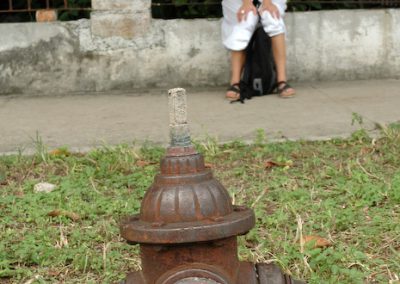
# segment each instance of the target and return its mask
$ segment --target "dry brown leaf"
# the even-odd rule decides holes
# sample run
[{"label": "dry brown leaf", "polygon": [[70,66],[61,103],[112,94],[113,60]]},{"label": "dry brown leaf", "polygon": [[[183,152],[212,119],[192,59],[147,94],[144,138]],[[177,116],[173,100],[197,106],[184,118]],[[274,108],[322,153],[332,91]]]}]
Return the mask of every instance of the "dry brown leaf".
[{"label": "dry brown leaf", "polygon": [[245,243],[246,248],[253,249],[257,247],[257,242],[255,241],[250,240],[246,240]]},{"label": "dry brown leaf", "polygon": [[301,156],[301,155],[297,153],[293,153],[292,152],[291,157],[295,159],[299,159]]},{"label": "dry brown leaf", "polygon": [[264,163],[264,167],[267,169],[275,167],[289,167],[293,166],[293,162],[289,160],[289,161],[283,163],[279,162],[271,161],[273,160],[269,160]]},{"label": "dry brown leaf", "polygon": [[365,155],[370,153],[373,152],[374,149],[370,147],[363,147],[362,149],[361,147],[360,153],[361,155]]},{"label": "dry brown leaf", "polygon": [[78,221],[80,218],[81,217],[77,214],[76,213],[62,210],[53,210],[47,214],[48,216],[53,217],[64,216],[74,221]]},{"label": "dry brown leaf", "polygon": [[205,168],[211,169],[215,166],[213,164],[209,163],[205,163]]},{"label": "dry brown leaf", "polygon": [[149,162],[141,160],[138,160],[136,163],[137,166],[140,167],[144,167],[150,164],[149,163]]},{"label": "dry brown leaf", "polygon": [[49,154],[53,156],[70,156],[70,152],[68,150],[64,149],[56,149],[49,152]]},{"label": "dry brown leaf", "polygon": [[264,164],[265,168],[268,168],[266,169],[271,168],[276,166],[280,166],[279,163],[269,160],[265,162]]},{"label": "dry brown leaf", "polygon": [[331,246],[332,244],[330,241],[324,238],[317,236],[312,235],[308,235],[303,238],[303,242],[306,246],[309,243],[314,242],[314,248],[322,248]]},{"label": "dry brown leaf", "polygon": [[54,210],[52,211],[47,214],[47,215],[51,217],[57,217],[62,215],[61,211],[59,210]]},{"label": "dry brown leaf", "polygon": [[57,276],[61,274],[61,271],[49,270],[51,271],[48,271],[47,275],[48,273],[48,275],[53,277]]},{"label": "dry brown leaf", "polygon": [[136,162],[136,165],[139,167],[143,167],[156,164],[157,163],[147,161],[139,160]]}]

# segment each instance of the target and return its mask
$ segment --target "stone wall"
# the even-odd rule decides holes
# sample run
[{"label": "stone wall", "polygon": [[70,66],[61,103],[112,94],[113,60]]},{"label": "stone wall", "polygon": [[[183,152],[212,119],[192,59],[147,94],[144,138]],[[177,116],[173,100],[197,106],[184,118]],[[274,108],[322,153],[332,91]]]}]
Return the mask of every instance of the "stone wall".
[{"label": "stone wall", "polygon": [[[191,86],[202,87],[226,85],[229,77],[229,54],[223,47],[220,40],[220,19],[212,20],[203,19],[193,20],[161,20],[151,19],[149,0],[92,0],[93,9],[91,19],[72,22],[0,24],[0,93],[37,93],[47,95],[69,92],[124,90],[143,88],[169,88],[179,86]],[[358,10],[287,13],[286,20],[288,31],[288,67],[290,79],[295,81],[367,79],[374,78],[400,78],[400,10],[390,9],[388,10]]]}]

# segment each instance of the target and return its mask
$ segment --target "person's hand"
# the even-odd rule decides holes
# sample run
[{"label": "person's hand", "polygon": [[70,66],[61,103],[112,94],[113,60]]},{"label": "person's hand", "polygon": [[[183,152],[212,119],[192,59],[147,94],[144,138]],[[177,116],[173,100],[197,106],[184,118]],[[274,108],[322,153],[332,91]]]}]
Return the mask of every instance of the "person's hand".
[{"label": "person's hand", "polygon": [[257,15],[257,10],[255,6],[253,4],[251,0],[243,0],[243,3],[237,13],[237,18],[239,22],[244,21],[248,18],[247,17],[248,13],[253,12],[254,15]]},{"label": "person's hand", "polygon": [[260,8],[260,13],[261,15],[264,11],[268,11],[271,14],[273,18],[279,19],[280,18],[280,14],[279,10],[275,4],[274,4],[270,1],[263,1],[263,3],[261,7]]}]

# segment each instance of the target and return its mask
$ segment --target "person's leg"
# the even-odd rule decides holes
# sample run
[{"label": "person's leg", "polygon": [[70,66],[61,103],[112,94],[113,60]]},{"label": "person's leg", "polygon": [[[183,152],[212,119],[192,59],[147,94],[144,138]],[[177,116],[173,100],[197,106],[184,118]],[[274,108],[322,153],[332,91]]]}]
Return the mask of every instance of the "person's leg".
[{"label": "person's leg", "polygon": [[[277,82],[285,82],[287,81],[286,70],[286,41],[284,33],[271,37],[273,53],[277,74]],[[295,95],[295,91],[292,87],[284,88],[284,83],[281,84],[278,84],[277,88],[282,91],[280,93],[282,97],[287,97]]]},{"label": "person's leg", "polygon": [[[240,51],[231,51],[231,74],[230,85],[232,86],[239,83],[240,81],[243,68],[245,61],[246,55],[244,50]],[[230,99],[236,99],[241,95],[236,91],[235,91],[231,89],[226,92],[226,97]],[[236,88],[239,89],[239,87]]]},{"label": "person's leg", "polygon": [[265,32],[271,37],[273,53],[277,74],[277,83],[282,82],[286,82],[278,84],[278,93],[283,97],[291,97],[295,94],[295,90],[286,83],[287,79],[286,68],[286,36],[285,38],[286,29],[285,24],[283,18],[285,14],[286,6],[286,0],[272,0],[272,2],[279,12],[280,17],[276,17],[270,13],[275,11],[270,7],[266,6],[261,6],[261,21],[263,25]]},{"label": "person's leg", "polygon": [[226,98],[234,100],[240,98],[240,93],[239,86],[232,86],[240,82],[246,55],[245,54],[245,50],[248,43],[249,42],[258,22],[258,15],[249,10],[245,20],[239,22],[238,15],[237,15],[243,4],[243,0],[223,0],[222,3],[223,10],[222,33],[222,40],[223,44],[230,52],[230,63],[231,67],[230,80],[230,86],[226,94]]},{"label": "person's leg", "polygon": [[240,82],[241,76],[245,61],[246,57],[245,49],[241,51],[231,51],[231,78],[230,82],[231,84],[235,84]]}]

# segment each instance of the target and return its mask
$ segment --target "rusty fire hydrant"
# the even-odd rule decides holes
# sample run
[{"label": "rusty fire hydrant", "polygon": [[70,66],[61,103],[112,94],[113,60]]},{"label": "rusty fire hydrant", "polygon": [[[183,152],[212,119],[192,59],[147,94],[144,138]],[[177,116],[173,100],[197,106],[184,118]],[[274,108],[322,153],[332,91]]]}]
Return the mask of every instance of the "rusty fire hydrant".
[{"label": "rusty fire hydrant", "polygon": [[255,218],[254,213],[251,209],[241,206],[234,206],[227,191],[213,176],[211,171],[205,167],[203,156],[197,153],[191,143],[186,116],[186,94],[184,89],[174,89],[169,91],[171,145],[167,151],[167,155],[161,160],[161,173],[155,177],[155,181],[146,193],[142,202],[140,213],[123,221],[120,226],[122,237],[132,244],[140,244],[142,271],[130,273],[127,277],[125,284],[188,284],[192,283],[215,284],[235,284],[300,283],[283,274],[277,266],[270,264],[256,264],[239,261],[237,254],[237,236],[245,234],[255,225]]}]

